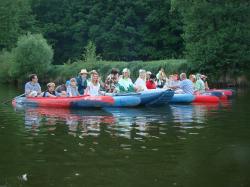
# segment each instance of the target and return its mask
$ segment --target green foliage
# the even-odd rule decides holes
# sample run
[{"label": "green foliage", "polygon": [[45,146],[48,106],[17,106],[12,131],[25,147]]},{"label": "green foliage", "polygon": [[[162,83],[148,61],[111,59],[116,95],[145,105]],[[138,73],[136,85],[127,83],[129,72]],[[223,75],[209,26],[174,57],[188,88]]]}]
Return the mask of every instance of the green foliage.
[{"label": "green foliage", "polygon": [[30,4],[30,0],[21,0],[23,1],[17,0],[1,0],[0,3],[0,50],[5,49],[3,48],[10,49],[15,46],[15,44],[19,36],[27,33],[27,31],[33,32],[37,30],[35,22],[34,15],[32,15],[31,5]]},{"label": "green foliage", "polygon": [[96,48],[95,44],[91,41],[90,40],[85,48],[84,55],[83,53],[83,58],[84,62],[92,64],[90,63],[96,63],[96,61],[100,59],[100,56],[97,56],[96,53]]},{"label": "green foliage", "polygon": [[184,31],[183,37],[186,44],[186,58],[192,62],[192,68],[207,73],[213,73],[214,76],[227,74],[232,76],[241,74],[244,69],[249,69],[250,57],[250,10],[250,5],[248,1],[233,1],[223,0],[219,1],[215,0],[207,1],[198,1],[184,0],[182,1],[172,0],[174,7],[178,8],[183,15]]},{"label": "green foliage", "polygon": [[12,68],[12,72],[14,72],[15,76],[21,79],[27,78],[28,74],[34,73],[38,74],[40,77],[44,77],[47,72],[52,61],[53,56],[53,52],[52,47],[48,45],[46,40],[45,40],[41,34],[28,34],[20,37],[19,38],[17,43],[17,47],[13,49],[13,53],[15,57],[15,63],[13,67]]},{"label": "green foliage", "polygon": [[112,68],[116,68],[120,70],[120,72],[121,72],[123,68],[129,68],[131,71],[131,76],[134,80],[138,77],[139,71],[139,69],[144,69],[151,72],[156,74],[162,66],[164,68],[167,74],[186,72],[188,67],[187,61],[185,60],[162,60],[160,61],[150,61],[146,62],[138,61],[131,62],[113,61],[98,61],[95,63],[84,63],[77,61],[73,63],[67,63],[63,65],[56,65],[52,70],[51,75],[54,75],[55,77],[56,82],[63,82],[71,78],[72,77],[76,77],[81,69],[86,69],[89,71],[93,70],[97,70],[100,74],[103,80],[105,79],[105,78],[110,72]]},{"label": "green foliage", "polygon": [[15,62],[15,59],[12,53],[7,51],[2,51],[0,54],[0,82],[7,82],[7,81],[11,82],[13,79],[13,74],[12,76],[11,70]]},{"label": "green foliage", "polygon": [[159,0],[155,1],[149,0],[137,0],[133,1],[127,0],[107,0],[99,1],[77,0],[33,0],[32,9],[44,35],[54,47],[55,53],[55,60],[54,64],[61,64],[69,59],[76,60],[81,54],[88,41],[93,41],[96,45],[96,52],[101,55],[103,59],[108,60],[130,61],[135,60],[145,60],[175,58],[182,56],[183,46],[183,40],[180,36],[182,33],[182,24],[178,11],[171,11],[170,0]]}]

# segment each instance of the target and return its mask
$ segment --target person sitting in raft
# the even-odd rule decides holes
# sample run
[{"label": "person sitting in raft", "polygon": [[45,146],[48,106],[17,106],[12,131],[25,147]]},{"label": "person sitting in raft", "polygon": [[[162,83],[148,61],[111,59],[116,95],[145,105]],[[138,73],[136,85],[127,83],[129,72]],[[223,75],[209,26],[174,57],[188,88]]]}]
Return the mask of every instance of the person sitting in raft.
[{"label": "person sitting in raft", "polygon": [[210,89],[209,88],[207,80],[207,76],[205,75],[201,75],[201,79],[202,79],[205,85],[205,89],[206,91]]},{"label": "person sitting in raft", "polygon": [[191,74],[190,73],[189,78],[192,82],[193,83],[193,87],[195,90],[196,77],[194,74]]},{"label": "person sitting in raft", "polygon": [[43,97],[56,97],[61,95],[59,93],[55,91],[55,83],[51,82],[47,84],[47,90],[43,92]]},{"label": "person sitting in raft", "polygon": [[66,94],[67,88],[66,84],[62,84],[58,86],[55,88],[56,93],[57,92],[60,93],[65,92]]},{"label": "person sitting in raft", "polygon": [[105,81],[105,85],[104,85],[106,92],[111,93],[113,93],[115,90],[117,83],[118,85],[119,75],[119,70],[115,68],[112,68],[111,72],[107,77]]},{"label": "person sitting in raft", "polygon": [[84,91],[87,87],[87,77],[88,73],[86,69],[82,69],[79,74],[79,75],[76,79],[77,83],[78,91],[82,96],[84,93]]},{"label": "person sitting in raft", "polygon": [[132,80],[130,78],[130,70],[128,68],[124,68],[122,72],[123,73],[119,80],[117,85],[116,87],[116,91],[119,92],[134,92],[135,90]]},{"label": "person sitting in raft", "polygon": [[156,89],[156,81],[155,83],[156,79],[156,76],[153,74],[151,74],[150,77],[150,79],[146,81],[146,85],[147,89]]},{"label": "person sitting in raft", "polygon": [[194,93],[193,84],[191,80],[187,79],[186,73],[181,73],[180,76],[180,81],[181,79],[179,86],[180,84],[180,89],[183,90],[184,93],[188,94],[192,94]]},{"label": "person sitting in raft", "polygon": [[187,73],[181,73],[180,76],[180,80],[181,80],[179,85],[177,85],[169,88],[176,90],[176,94],[177,93],[193,94],[194,93],[193,84],[191,80],[187,79],[186,74]]},{"label": "person sitting in raft", "polygon": [[100,84],[100,80],[99,75],[97,71],[92,71],[91,73],[91,77],[90,81],[89,81],[86,89],[85,92],[86,95],[96,96],[101,95],[100,93],[100,89],[101,85]]},{"label": "person sitting in raft", "polygon": [[150,79],[150,75],[153,74],[149,71],[147,71],[146,74],[146,80],[149,80]]},{"label": "person sitting in raft", "polygon": [[139,72],[139,76],[135,82],[134,85],[137,91],[143,91],[147,90],[146,83],[146,71],[142,69],[140,69]]},{"label": "person sitting in raft", "polygon": [[31,97],[35,97],[40,95],[41,93],[41,88],[39,82],[38,84],[38,79],[36,74],[32,74],[29,76],[29,80],[31,80],[25,84],[25,95]]},{"label": "person sitting in raft", "polygon": [[166,82],[167,78],[166,74],[165,73],[163,68],[161,68],[157,74],[156,76],[157,80],[157,87],[159,88],[163,88]]},{"label": "person sitting in raft", "polygon": [[174,86],[173,82],[173,80],[174,82],[173,75],[169,75],[169,77],[165,84],[163,88],[166,89],[170,89],[170,87]]},{"label": "person sitting in raft", "polygon": [[205,85],[202,79],[201,80],[201,75],[199,74],[196,75],[195,90],[194,89],[195,93],[204,93],[205,91]]},{"label": "person sitting in raft", "polygon": [[71,78],[70,81],[69,87],[68,85],[67,88],[67,96],[72,97],[78,96],[81,94],[79,94],[77,85],[76,80],[75,78]]}]

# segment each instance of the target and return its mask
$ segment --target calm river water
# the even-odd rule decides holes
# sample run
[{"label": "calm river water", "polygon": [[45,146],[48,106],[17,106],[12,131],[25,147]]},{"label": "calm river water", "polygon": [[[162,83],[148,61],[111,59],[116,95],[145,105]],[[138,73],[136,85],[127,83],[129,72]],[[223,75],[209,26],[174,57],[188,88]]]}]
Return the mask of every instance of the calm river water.
[{"label": "calm river water", "polygon": [[214,187],[225,187],[250,186],[250,92],[238,90],[237,94],[233,99],[218,105],[169,105],[157,108],[116,109],[96,110],[78,110],[35,108],[24,109],[12,107],[10,102],[3,104],[1,103],[23,92],[13,87],[0,86],[0,98],[1,102],[0,111],[0,187],[33,186],[39,187],[52,186],[115,186],[145,186]]}]

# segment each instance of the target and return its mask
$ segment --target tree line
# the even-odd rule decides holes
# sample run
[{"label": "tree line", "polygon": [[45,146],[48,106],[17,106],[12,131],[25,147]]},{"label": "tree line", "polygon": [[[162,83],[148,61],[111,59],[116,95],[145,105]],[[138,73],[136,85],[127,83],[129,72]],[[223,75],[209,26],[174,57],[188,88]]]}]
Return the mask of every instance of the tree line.
[{"label": "tree line", "polygon": [[[17,48],[17,44],[23,41],[27,33],[36,34],[42,34],[32,40],[36,38],[41,41],[43,36],[54,51],[48,53],[48,62],[55,64],[63,64],[67,62],[75,62],[80,58],[83,53],[88,42],[91,41],[95,44],[97,54],[99,59],[113,61],[129,61],[140,60],[145,61],[154,60],[187,58],[190,67],[190,71],[199,71],[218,74],[242,74],[249,69],[250,53],[250,3],[246,0],[203,0],[199,1],[187,0],[180,1],[176,0],[103,0],[101,1],[94,0],[0,0],[0,48],[1,52],[0,61],[7,68],[12,65],[6,63],[16,61],[9,57],[11,53],[14,54],[14,49]],[[17,63],[22,64],[18,58]],[[49,48],[42,42],[46,48]],[[35,42],[31,42],[33,46]],[[29,47],[26,46],[27,51]]]}]

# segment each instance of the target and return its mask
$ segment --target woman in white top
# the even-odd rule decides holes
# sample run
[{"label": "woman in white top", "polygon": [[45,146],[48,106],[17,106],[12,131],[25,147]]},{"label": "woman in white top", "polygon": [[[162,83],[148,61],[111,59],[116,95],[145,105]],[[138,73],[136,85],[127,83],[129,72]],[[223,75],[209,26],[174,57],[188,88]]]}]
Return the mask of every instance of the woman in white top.
[{"label": "woman in white top", "polygon": [[97,96],[100,95],[100,86],[99,79],[99,75],[95,70],[91,76],[91,80],[88,82],[87,87],[85,91],[86,92],[85,95]]},{"label": "woman in white top", "polygon": [[125,68],[124,68],[122,72],[123,74],[120,78],[117,85],[116,90],[118,92],[134,92],[135,90],[132,80],[130,78],[130,73],[129,69]]},{"label": "woman in white top", "polygon": [[146,83],[146,71],[142,69],[140,69],[139,72],[139,76],[134,84],[137,91],[142,91],[147,90]]}]

